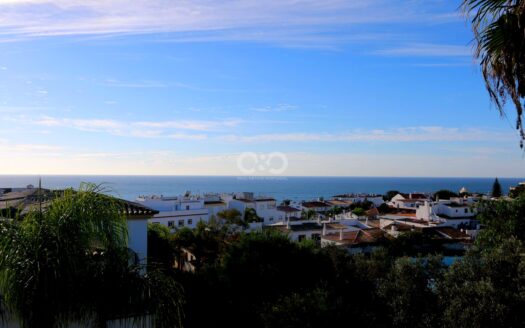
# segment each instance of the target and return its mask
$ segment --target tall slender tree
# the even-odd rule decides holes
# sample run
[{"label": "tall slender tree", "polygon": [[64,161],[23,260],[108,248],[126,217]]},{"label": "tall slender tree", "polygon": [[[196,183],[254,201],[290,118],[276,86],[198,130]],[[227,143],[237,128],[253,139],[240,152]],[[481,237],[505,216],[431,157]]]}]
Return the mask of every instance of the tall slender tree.
[{"label": "tall slender tree", "polygon": [[471,22],[476,44],[475,53],[475,58],[480,60],[482,72],[490,98],[503,116],[505,104],[509,98],[512,102],[517,112],[516,127],[520,134],[520,147],[523,148],[525,137],[525,133],[523,125],[523,110],[525,95],[525,1],[521,0],[463,0],[462,7],[466,16]]},{"label": "tall slender tree", "polygon": [[501,197],[502,195],[502,188],[500,183],[499,182],[498,178],[496,178],[494,182],[492,187],[492,191],[491,193],[492,197]]}]

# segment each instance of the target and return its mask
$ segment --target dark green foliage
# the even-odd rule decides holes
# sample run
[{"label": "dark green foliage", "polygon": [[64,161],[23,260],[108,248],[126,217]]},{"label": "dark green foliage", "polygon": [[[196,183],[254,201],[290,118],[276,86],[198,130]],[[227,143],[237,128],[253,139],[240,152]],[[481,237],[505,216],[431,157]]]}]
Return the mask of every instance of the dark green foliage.
[{"label": "dark green foliage", "polygon": [[434,199],[449,199],[452,197],[458,197],[458,194],[455,193],[449,190],[440,190],[434,193]]},{"label": "dark green foliage", "polygon": [[500,184],[498,179],[496,178],[493,184],[492,189],[491,196],[494,197],[498,198],[502,196],[502,189],[501,184]]},{"label": "dark green foliage", "polygon": [[385,203],[382,204],[377,208],[380,214],[386,214],[390,213],[392,209]]},{"label": "dark green foliage", "polygon": [[443,270],[443,266],[439,257],[432,257],[429,259],[424,259],[401,258],[395,261],[389,272],[380,282],[378,293],[385,303],[388,314],[392,321],[391,327],[434,327],[439,326],[438,296],[434,284],[435,281],[440,279]]},{"label": "dark green foliage", "polygon": [[344,209],[344,208],[337,206],[335,206],[324,213],[328,216],[333,217],[342,213],[343,213]]},{"label": "dark green foliage", "polygon": [[352,210],[355,210],[356,208],[360,208],[366,211],[374,207],[374,205],[372,202],[368,201],[362,201],[364,202],[360,202],[352,203],[349,208]]},{"label": "dark green foliage", "polygon": [[174,245],[173,245],[171,233],[169,228],[163,225],[159,224],[148,224],[148,264],[151,266],[157,265],[161,265],[163,268],[168,269],[172,267],[175,254],[174,253]]},{"label": "dark green foliage", "polygon": [[385,201],[389,201],[395,196],[400,193],[399,191],[395,190],[389,190],[391,191],[387,191],[387,192],[383,197],[383,198]]},{"label": "dark green foliage", "polygon": [[522,120],[523,114],[523,100],[525,96],[525,28],[525,6],[522,0],[463,0],[462,5],[467,17],[471,20],[476,46],[475,58],[480,61],[482,72],[489,95],[491,99],[503,116],[506,106],[506,101],[510,99],[516,110],[516,128],[519,132],[521,137],[520,145],[523,149],[525,137]]},{"label": "dark green foliage", "polygon": [[363,216],[365,214],[365,210],[364,209],[360,207],[356,207],[356,208],[352,210],[352,213],[358,216]]},{"label": "dark green foliage", "polygon": [[[103,327],[107,319],[150,312],[156,326],[177,326],[181,317],[185,327],[330,327],[335,326],[400,327],[521,327],[525,325],[525,251],[525,196],[513,201],[502,200],[481,202],[479,209],[481,221],[485,228],[473,249],[449,268],[445,267],[440,257],[430,255],[438,250],[431,234],[410,232],[385,243],[384,247],[369,255],[350,255],[346,249],[333,246],[322,248],[313,241],[292,242],[286,235],[267,231],[246,233],[231,229],[222,223],[199,224],[195,230],[181,229],[170,235],[168,229],[150,225],[150,263],[161,264],[162,272],[152,270],[145,277],[139,273],[141,268],[127,265],[128,254],[120,247],[125,240],[125,229],[120,212],[112,212],[110,203],[99,203],[95,206],[64,206],[57,202],[59,210],[51,210],[49,217],[35,213],[22,223],[3,223],[0,252],[13,257],[0,257],[0,285],[7,307],[26,319],[26,327],[51,327],[74,320]],[[194,273],[176,271],[170,264],[183,254],[184,249],[196,256]],[[184,306],[180,300],[181,289],[176,281],[181,281],[186,297]],[[68,224],[71,217],[93,222],[84,226],[78,221]],[[92,224],[100,215],[114,222]],[[237,218],[240,214],[231,212],[225,218]],[[93,228],[97,234],[85,234]],[[70,245],[67,252],[61,245]],[[95,200],[106,202],[109,197]],[[72,254],[81,258],[68,258]]]},{"label": "dark green foliage", "polygon": [[301,218],[304,220],[313,220],[317,215],[316,211],[312,210],[313,209],[305,210],[303,209],[301,212]]},{"label": "dark green foliage", "polygon": [[443,319],[446,327],[523,327],[525,323],[525,314],[523,310],[525,306],[525,263],[523,243],[512,238],[504,241],[494,249],[485,250],[481,252],[472,252],[462,260],[453,265],[446,273],[440,288],[440,297],[444,307]]},{"label": "dark green foliage", "polygon": [[294,292],[289,295],[283,296],[279,298],[274,302],[263,307],[259,315],[262,327],[269,328],[277,327],[284,328],[313,328],[322,327],[327,324],[326,320],[330,304],[327,291],[321,288],[314,288],[310,291],[300,292]]},{"label": "dark green foliage", "polygon": [[226,224],[235,225],[246,227],[247,223],[243,220],[242,215],[238,210],[234,209],[227,209],[222,211],[217,214],[218,218],[222,219]]},{"label": "dark green foliage", "polygon": [[[293,243],[286,236],[273,233],[261,233],[241,234],[225,243],[215,264],[206,266],[195,274],[186,276],[184,284],[189,300],[185,308],[187,327],[222,326],[237,327],[329,327],[342,325],[374,327],[520,327],[524,325],[525,312],[518,309],[525,308],[525,257],[521,240],[525,238],[523,231],[525,200],[513,201],[494,201],[483,203],[479,210],[487,232],[491,231],[497,236],[489,243],[481,242],[461,260],[448,268],[443,265],[440,257],[429,255],[441,250],[431,234],[416,232],[407,233],[386,243],[383,248],[369,255],[351,255],[344,249],[333,246],[322,248],[311,242]],[[508,222],[500,224],[505,218]]]},{"label": "dark green foliage", "polygon": [[[303,289],[311,289],[326,274],[325,270],[326,266],[320,265],[325,259],[310,247],[303,247],[291,241],[284,235],[272,233],[256,233],[258,234],[243,235],[238,242],[234,243],[226,251],[222,258],[220,271],[225,276],[225,282],[231,291],[231,296],[234,302],[240,302],[234,307],[240,320],[248,320],[252,316],[257,314],[263,304],[276,301],[279,296]],[[251,299],[249,303],[241,300]]]},{"label": "dark green foliage", "polygon": [[480,213],[478,217],[483,227],[476,241],[477,245],[483,248],[488,248],[496,246],[500,244],[505,240],[512,237],[525,242],[525,194],[520,197],[511,201],[505,200],[487,201],[480,203],[478,209]]},{"label": "dark green foliage", "polygon": [[257,214],[255,209],[251,208],[246,208],[245,210],[244,217],[244,221],[247,223],[262,222],[262,218],[260,218]]},{"label": "dark green foliage", "polygon": [[[69,190],[51,203],[44,212],[36,211],[30,213],[21,221],[3,221],[0,227],[0,292],[3,296],[5,309],[18,318],[23,327],[53,327],[73,322],[101,327],[105,327],[107,320],[127,317],[144,318],[145,313],[158,314],[150,317],[159,326],[178,326],[180,317],[180,290],[173,280],[162,289],[152,290],[163,276],[154,272],[142,276],[142,268],[134,265],[127,247],[127,227],[121,204],[111,197],[99,193],[95,185],[83,185],[78,192]],[[160,307],[169,308],[169,313],[156,312]]]}]

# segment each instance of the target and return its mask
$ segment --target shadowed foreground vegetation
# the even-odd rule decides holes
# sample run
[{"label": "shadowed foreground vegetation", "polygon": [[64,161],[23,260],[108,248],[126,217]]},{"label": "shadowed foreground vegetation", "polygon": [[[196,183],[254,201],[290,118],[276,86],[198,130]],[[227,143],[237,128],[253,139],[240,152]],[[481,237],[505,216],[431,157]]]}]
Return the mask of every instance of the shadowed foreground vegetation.
[{"label": "shadowed foreground vegetation", "polygon": [[151,270],[145,275],[141,266],[134,264],[134,257],[127,247],[127,226],[122,204],[115,199],[98,192],[98,188],[93,185],[82,185],[79,191],[66,190],[63,196],[57,198],[43,211],[36,209],[22,219],[3,220],[0,224],[0,290],[4,319],[17,320],[24,327],[56,327],[76,323],[82,326],[106,327],[109,321],[126,320],[140,326],[151,325],[161,327],[180,326],[180,311],[181,295],[179,285],[159,271]]},{"label": "shadowed foreground vegetation", "polygon": [[[119,204],[112,198],[96,192],[93,186],[84,186],[79,192],[67,191],[42,212],[34,211],[22,220],[16,219],[3,221],[0,226],[0,289],[4,316],[16,317],[24,327],[65,327],[74,322],[82,326],[107,327],[109,322],[120,319],[126,326],[187,327],[331,327],[336,325],[378,327],[521,327],[525,325],[525,227],[525,196],[512,201],[502,200],[482,202],[480,219],[484,228],[472,249],[461,259],[449,267],[445,266],[439,254],[414,254],[411,243],[405,241],[388,244],[371,255],[350,255],[343,249],[333,247],[321,248],[311,240],[299,243],[290,241],[287,236],[268,232],[245,234],[221,220],[213,220],[209,225],[201,224],[194,230],[182,229],[173,234],[166,228],[154,225],[149,228],[149,259],[148,270],[134,263],[126,246],[126,221]],[[195,272],[182,272],[174,267],[188,251],[196,257],[191,263]]]},{"label": "shadowed foreground vegetation", "polygon": [[186,301],[184,327],[331,327],[336,325],[378,327],[524,327],[525,321],[525,269],[525,197],[512,201],[502,200],[483,202],[480,218],[484,229],[474,247],[462,258],[449,267],[445,266],[439,254],[425,254],[419,257],[414,255],[408,243],[392,243],[371,255],[349,255],[345,250],[333,247],[321,248],[310,241],[299,243],[291,242],[286,236],[274,233],[230,234],[220,225],[201,225],[194,231],[184,229],[165,240],[163,253],[177,256],[181,248],[190,249],[202,255],[194,273],[171,272],[172,276],[184,286]]}]

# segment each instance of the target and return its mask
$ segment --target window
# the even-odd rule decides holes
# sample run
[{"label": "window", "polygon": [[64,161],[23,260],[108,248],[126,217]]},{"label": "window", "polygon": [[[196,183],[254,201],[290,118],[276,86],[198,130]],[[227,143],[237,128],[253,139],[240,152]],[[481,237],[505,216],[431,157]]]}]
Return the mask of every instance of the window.
[{"label": "window", "polygon": [[298,241],[301,241],[305,239],[306,237],[306,235],[299,235],[298,237]]},{"label": "window", "polygon": [[182,219],[180,220],[178,220],[178,225],[179,227],[183,227],[184,225],[184,220]]},{"label": "window", "polygon": [[188,219],[188,225],[192,225],[193,221],[192,219]]},{"label": "window", "polygon": [[175,223],[174,221],[168,221],[168,227],[173,228],[174,227]]},{"label": "window", "polygon": [[321,238],[320,234],[312,234],[311,239],[317,241],[319,241]]},{"label": "window", "polygon": [[271,222],[274,220],[273,217],[270,217],[269,220]]},{"label": "window", "polygon": [[469,212],[467,207],[466,209],[465,207],[464,213],[468,213]]},{"label": "window", "polygon": [[190,208],[190,206],[188,205],[186,205],[186,210],[189,210]]}]

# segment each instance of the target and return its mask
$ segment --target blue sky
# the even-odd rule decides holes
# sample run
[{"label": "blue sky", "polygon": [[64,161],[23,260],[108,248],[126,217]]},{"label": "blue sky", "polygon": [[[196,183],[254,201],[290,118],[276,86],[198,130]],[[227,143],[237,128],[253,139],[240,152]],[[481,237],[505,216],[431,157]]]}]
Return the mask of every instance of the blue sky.
[{"label": "blue sky", "polygon": [[[523,152],[519,148],[511,109],[507,118],[500,118],[488,98],[477,64],[472,58],[472,33],[458,11],[459,1],[422,0],[388,1],[378,0],[184,1],[152,0],[146,1],[0,0],[0,157],[0,174],[157,174],[240,175],[238,157],[247,152],[261,156],[276,152],[286,155],[286,175],[403,176],[525,176]],[[268,164],[257,168],[252,175],[269,175]]]}]

